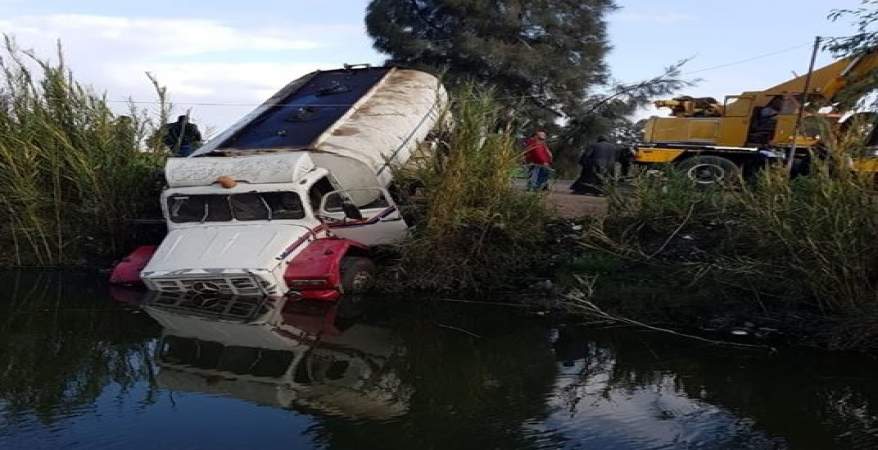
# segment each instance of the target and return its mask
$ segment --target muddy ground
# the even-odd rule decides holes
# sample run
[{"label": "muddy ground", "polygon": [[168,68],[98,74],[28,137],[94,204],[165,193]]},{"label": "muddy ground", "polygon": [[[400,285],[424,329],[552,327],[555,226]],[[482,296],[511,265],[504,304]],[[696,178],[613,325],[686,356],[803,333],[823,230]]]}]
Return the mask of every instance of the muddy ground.
[{"label": "muddy ground", "polygon": [[602,216],[606,214],[607,210],[607,202],[606,198],[587,195],[580,195],[572,194],[569,187],[574,180],[555,180],[551,185],[551,190],[547,199],[550,204],[557,212],[560,217],[569,219],[578,218],[585,216]]},{"label": "muddy ground", "polygon": [[[606,198],[588,195],[580,195],[572,194],[569,187],[574,181],[569,179],[557,179],[550,182],[550,190],[547,200],[551,208],[557,211],[559,217],[565,219],[574,219],[586,216],[604,216],[607,211],[607,203]],[[524,189],[526,185],[525,179],[516,179],[516,185]]]}]

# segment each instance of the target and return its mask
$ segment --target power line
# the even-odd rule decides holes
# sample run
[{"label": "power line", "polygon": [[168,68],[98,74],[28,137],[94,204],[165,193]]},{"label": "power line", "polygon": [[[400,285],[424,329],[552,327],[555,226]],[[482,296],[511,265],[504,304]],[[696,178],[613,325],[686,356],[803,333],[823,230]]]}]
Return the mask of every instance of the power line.
[{"label": "power line", "polygon": [[793,51],[802,48],[811,46],[813,44],[809,42],[809,43],[802,44],[771,52],[736,61],[713,66],[682,73],[682,75],[689,75],[722,68],[728,67],[745,63]]}]

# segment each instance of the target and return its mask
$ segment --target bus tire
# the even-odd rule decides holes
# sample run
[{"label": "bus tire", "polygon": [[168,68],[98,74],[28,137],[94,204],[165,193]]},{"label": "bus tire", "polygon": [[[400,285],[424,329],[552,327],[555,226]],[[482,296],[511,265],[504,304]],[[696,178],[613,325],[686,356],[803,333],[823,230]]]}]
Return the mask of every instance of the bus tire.
[{"label": "bus tire", "polygon": [[374,263],[368,258],[364,257],[346,256],[341,261],[341,286],[343,295],[360,295],[369,291],[372,287],[374,283],[376,267]]}]

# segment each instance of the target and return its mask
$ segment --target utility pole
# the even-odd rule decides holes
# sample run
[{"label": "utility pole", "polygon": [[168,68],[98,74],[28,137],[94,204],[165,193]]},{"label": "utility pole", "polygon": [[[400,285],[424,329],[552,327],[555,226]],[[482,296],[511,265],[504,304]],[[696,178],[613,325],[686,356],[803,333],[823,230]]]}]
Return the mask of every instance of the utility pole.
[{"label": "utility pole", "polygon": [[821,36],[816,36],[815,39],[808,71],[806,77],[795,124],[793,136],[793,141],[787,157],[787,164],[786,169],[788,174],[791,174],[793,164],[797,147],[797,143],[804,111],[808,98],[808,93],[810,86],[813,71],[821,40]]}]

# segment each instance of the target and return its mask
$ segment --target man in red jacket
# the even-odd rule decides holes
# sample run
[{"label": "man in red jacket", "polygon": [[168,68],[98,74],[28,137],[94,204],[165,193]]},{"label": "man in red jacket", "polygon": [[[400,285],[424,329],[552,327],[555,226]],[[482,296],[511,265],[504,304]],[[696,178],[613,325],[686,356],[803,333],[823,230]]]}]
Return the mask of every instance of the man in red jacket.
[{"label": "man in red jacket", "polygon": [[528,190],[533,191],[547,188],[547,183],[550,175],[553,156],[546,143],[547,133],[543,130],[537,130],[531,138],[526,139],[525,144],[526,150],[525,155],[525,162],[529,167]]}]

